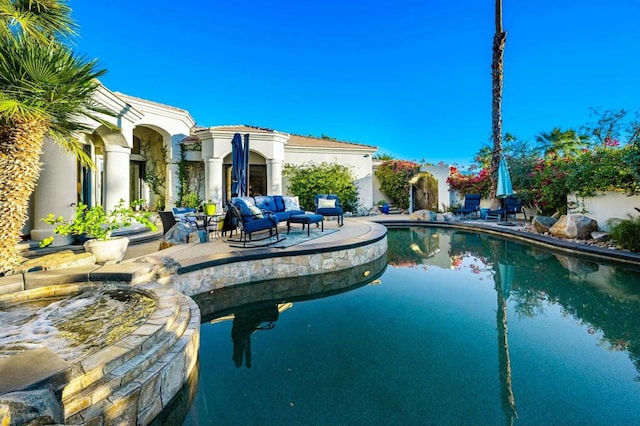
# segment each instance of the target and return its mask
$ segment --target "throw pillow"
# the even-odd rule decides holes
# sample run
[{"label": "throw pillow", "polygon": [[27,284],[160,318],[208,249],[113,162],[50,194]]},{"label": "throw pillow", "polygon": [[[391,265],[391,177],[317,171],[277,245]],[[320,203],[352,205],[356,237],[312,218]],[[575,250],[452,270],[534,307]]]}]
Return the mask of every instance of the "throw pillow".
[{"label": "throw pillow", "polygon": [[318,199],[318,208],[335,208],[336,204],[336,200],[334,199],[325,199],[322,198]]},{"label": "throw pillow", "polygon": [[255,218],[260,219],[264,217],[262,211],[257,207],[253,205],[252,204],[249,208],[254,216]]},{"label": "throw pillow", "polygon": [[285,206],[285,211],[298,210],[300,210],[298,196],[284,196],[281,198],[283,198]]}]

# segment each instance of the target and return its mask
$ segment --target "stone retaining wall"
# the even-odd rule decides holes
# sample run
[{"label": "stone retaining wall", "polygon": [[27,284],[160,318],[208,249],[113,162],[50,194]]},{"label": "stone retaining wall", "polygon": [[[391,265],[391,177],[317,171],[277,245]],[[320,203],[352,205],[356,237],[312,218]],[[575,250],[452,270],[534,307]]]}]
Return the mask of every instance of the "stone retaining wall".
[{"label": "stone retaining wall", "polygon": [[337,271],[368,263],[386,255],[387,249],[387,240],[384,238],[373,243],[354,248],[342,249],[320,253],[277,257],[243,261],[237,261],[181,274],[172,279],[172,287],[184,294],[192,296],[235,285],[253,282],[328,273]]}]

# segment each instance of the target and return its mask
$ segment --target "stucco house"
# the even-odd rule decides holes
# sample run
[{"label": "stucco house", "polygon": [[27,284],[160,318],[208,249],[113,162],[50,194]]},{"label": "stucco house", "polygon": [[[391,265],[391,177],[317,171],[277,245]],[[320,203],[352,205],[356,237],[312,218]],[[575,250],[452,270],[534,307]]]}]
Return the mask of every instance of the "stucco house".
[{"label": "stucco house", "polygon": [[[92,131],[79,135],[86,151],[94,161],[95,168],[84,167],[75,158],[50,141],[45,141],[42,157],[43,168],[31,201],[29,218],[22,232],[33,240],[39,241],[52,234],[52,227],[39,220],[51,213],[71,218],[77,201],[90,205],[102,205],[109,210],[123,198],[126,202],[141,198],[148,201],[149,208],[170,209],[177,201],[179,168],[187,165],[193,177],[189,184],[191,191],[197,191],[199,198],[224,205],[230,196],[231,143],[234,133],[248,134],[250,142],[250,185],[256,194],[287,194],[287,184],[282,174],[284,164],[336,162],[350,167],[355,175],[359,193],[359,205],[364,209],[371,209],[373,202],[372,156],[378,150],[375,146],[289,134],[281,131],[248,126],[224,126],[198,127],[188,111],[127,95],[101,87],[98,96],[99,101],[117,113],[117,117],[102,117],[120,129],[114,130],[97,122],[87,123]],[[54,244],[66,244],[68,240],[57,237]]]}]

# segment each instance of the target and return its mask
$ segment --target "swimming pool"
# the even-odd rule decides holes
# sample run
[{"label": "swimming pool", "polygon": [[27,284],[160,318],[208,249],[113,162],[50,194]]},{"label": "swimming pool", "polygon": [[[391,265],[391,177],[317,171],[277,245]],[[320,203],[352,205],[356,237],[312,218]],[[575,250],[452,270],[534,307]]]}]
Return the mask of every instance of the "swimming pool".
[{"label": "swimming pool", "polygon": [[217,424],[510,424],[640,424],[640,272],[578,259],[486,235],[450,229],[416,227],[388,230],[388,266],[379,277],[365,277],[349,291],[309,300],[281,299],[256,304],[243,300],[243,306],[210,313],[201,330],[200,362],[196,393],[182,424],[188,425]]}]

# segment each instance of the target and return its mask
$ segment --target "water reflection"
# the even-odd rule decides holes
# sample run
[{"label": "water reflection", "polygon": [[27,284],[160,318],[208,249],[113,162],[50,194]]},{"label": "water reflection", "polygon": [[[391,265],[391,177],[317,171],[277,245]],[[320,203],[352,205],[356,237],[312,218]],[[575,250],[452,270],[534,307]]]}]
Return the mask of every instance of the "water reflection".
[{"label": "water reflection", "polygon": [[[509,242],[489,235],[442,228],[412,227],[403,229],[390,229],[388,234],[389,264],[402,267],[415,267],[468,268],[474,273],[493,271],[498,297],[498,314],[505,318],[498,318],[498,330],[504,330],[503,352],[508,355],[506,319],[506,303],[508,299],[518,317],[534,317],[544,314],[545,306],[556,305],[561,308],[562,315],[569,316],[586,325],[589,333],[602,335],[601,345],[612,351],[625,351],[640,373],[640,324],[637,320],[640,314],[640,271],[559,254],[513,242]],[[428,242],[427,247],[432,256],[424,256],[410,247],[417,242]],[[500,368],[510,382],[510,370]],[[640,375],[635,379],[640,382]]]},{"label": "water reflection", "polygon": [[270,330],[274,328],[281,312],[291,307],[293,303],[284,303],[279,305],[273,304],[264,306],[239,308],[232,316],[233,320],[231,334],[233,345],[233,355],[232,357],[236,367],[241,367],[244,359],[246,368],[251,368],[251,336],[257,331]]}]

